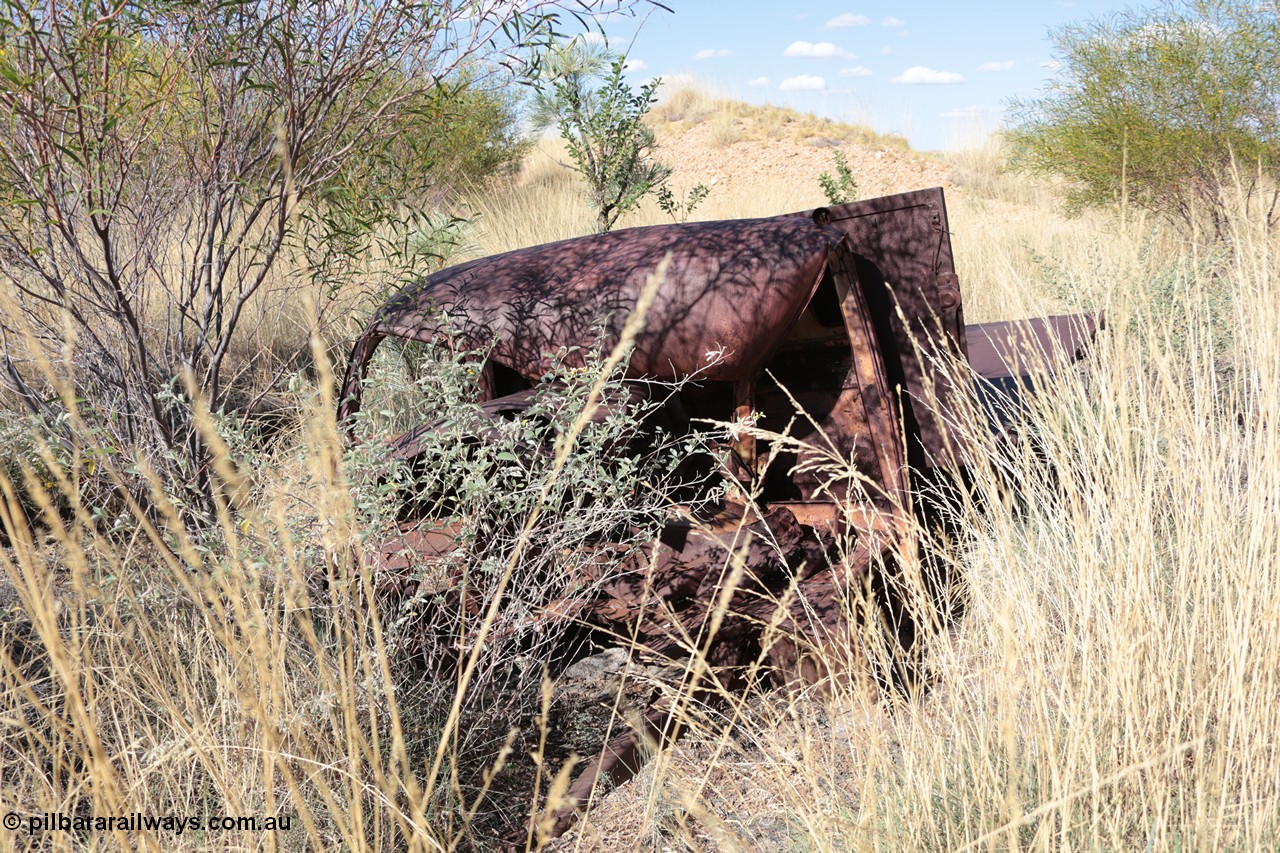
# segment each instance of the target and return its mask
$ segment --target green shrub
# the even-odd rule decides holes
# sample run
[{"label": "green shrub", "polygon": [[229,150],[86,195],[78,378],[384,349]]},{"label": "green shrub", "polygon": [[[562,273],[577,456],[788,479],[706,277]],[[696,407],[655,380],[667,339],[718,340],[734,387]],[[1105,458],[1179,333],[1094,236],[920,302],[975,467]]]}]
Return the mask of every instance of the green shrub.
[{"label": "green shrub", "polygon": [[[0,380],[31,410],[61,432],[61,443],[83,449],[103,443],[115,454],[145,454],[180,496],[186,521],[209,525],[214,512],[208,450],[196,426],[192,400],[203,397],[214,411],[226,410],[239,369],[234,356],[253,345],[253,321],[308,285],[327,284],[309,319],[322,324],[337,292],[395,281],[421,269],[421,257],[400,249],[424,221],[417,208],[444,182],[472,179],[519,152],[510,124],[515,104],[500,86],[512,79],[501,67],[515,67],[549,45],[558,21],[555,9],[357,2],[338,6],[240,0],[221,4],[123,2],[104,14],[96,5],[78,0],[0,0],[0,231],[0,335],[26,349],[21,356],[6,342]],[[79,401],[74,418],[41,364],[59,364]],[[131,477],[133,499],[146,503],[149,489]],[[460,26],[470,35],[444,50]]]},{"label": "green shrub", "polygon": [[857,186],[844,154],[837,148],[834,153],[836,176],[832,176],[824,171],[819,177],[819,183],[829,203],[834,206],[849,203],[857,199]]},{"label": "green shrub", "polygon": [[[609,232],[620,216],[637,207],[643,197],[661,186],[671,174],[671,168],[650,159],[656,144],[654,133],[643,120],[655,102],[661,79],[655,78],[635,92],[624,79],[625,57],[590,48],[578,40],[563,45],[552,56],[547,72],[551,89],[535,99],[533,118],[535,128],[556,124],[567,146],[574,170],[582,176],[587,188],[587,194],[597,217],[597,231]],[[590,86],[596,77],[602,78],[598,89]]]},{"label": "green shrub", "polygon": [[[490,420],[475,403],[483,354],[417,344],[405,355],[385,346],[375,356],[358,430],[371,438],[355,445],[352,468],[370,472],[361,478],[355,501],[366,515],[362,527],[372,540],[399,536],[406,513],[420,530],[447,530],[454,546],[437,560],[419,561],[410,580],[413,592],[389,603],[388,632],[396,645],[433,667],[450,666],[477,630],[476,608],[483,615],[497,596],[502,600],[467,703],[487,708],[496,688],[534,701],[543,670],[576,621],[553,617],[546,608],[555,601],[569,609],[589,601],[639,546],[652,540],[666,521],[677,491],[700,491],[704,498],[715,496],[711,489],[684,482],[689,458],[707,450],[700,436],[675,436],[652,425],[656,412],[679,387],[624,381],[622,365],[609,372],[597,350],[563,350],[554,355],[552,369],[535,388],[532,404],[515,418]],[[433,425],[419,440],[420,453],[411,465],[394,461],[380,437],[425,423]],[[584,414],[584,405],[597,382],[604,402],[600,415],[586,420],[560,467],[555,457]],[[411,382],[401,359],[417,360]],[[464,595],[472,606],[460,608]]]},{"label": "green shrub", "polygon": [[1280,219],[1276,203],[1280,189],[1280,102],[1274,98],[1274,81],[1280,73],[1280,22],[1273,8],[1241,0],[1194,0],[1062,27],[1052,34],[1061,69],[1041,96],[1012,102],[1012,165],[1030,173],[1065,177],[1068,203],[1073,209],[1112,205],[1140,207],[1214,239],[1225,237],[1242,195],[1246,214],[1251,210],[1273,227]]}]

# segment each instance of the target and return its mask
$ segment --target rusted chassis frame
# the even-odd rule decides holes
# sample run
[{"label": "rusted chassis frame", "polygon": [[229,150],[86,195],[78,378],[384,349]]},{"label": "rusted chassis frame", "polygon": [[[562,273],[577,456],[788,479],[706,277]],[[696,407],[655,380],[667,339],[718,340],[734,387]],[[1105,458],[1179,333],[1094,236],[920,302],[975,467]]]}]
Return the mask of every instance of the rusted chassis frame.
[{"label": "rusted chassis frame", "polygon": [[[400,292],[376,313],[356,343],[341,390],[340,418],[348,421],[360,408],[362,379],[376,345],[386,336],[445,343],[470,350],[489,349],[482,400],[490,414],[521,407],[520,397],[550,369],[550,354],[569,348],[615,344],[647,277],[668,257],[667,270],[628,363],[628,378],[694,382],[674,400],[683,419],[758,417],[761,427],[779,429],[791,422],[795,437],[812,441],[849,464],[850,476],[833,478],[814,475],[804,451],[771,454],[748,437],[738,441],[731,454],[742,492],[761,496],[757,513],[729,503],[717,519],[671,526],[648,551],[644,568],[605,585],[599,598],[576,607],[576,616],[627,632],[658,653],[674,653],[680,636],[701,637],[728,557],[746,540],[744,576],[715,638],[708,638],[708,656],[722,684],[736,685],[741,668],[763,655],[785,678],[812,683],[833,675],[826,664],[849,654],[847,601],[852,581],[861,584],[872,566],[915,554],[909,472],[956,467],[963,452],[946,428],[969,387],[934,367],[969,355],[942,191],[936,188],[780,217],[635,228],[518,250],[445,269]],[[568,792],[575,805],[585,803],[601,773],[623,780],[638,766],[639,736],[628,732],[608,743]],[[676,723],[666,709],[651,708],[645,716],[646,734],[662,740]],[[996,341],[1007,330],[990,327],[983,339],[983,355],[1013,376]],[[396,454],[408,458],[415,454],[419,430],[398,439]],[[652,589],[666,621],[645,616],[645,590]],[[776,613],[778,596],[794,582],[798,594],[783,613]],[[781,629],[766,649],[760,627],[773,621]],[[554,831],[566,829],[574,814],[571,806],[558,815]],[[840,559],[831,545],[837,541],[857,543]],[[794,398],[811,417],[795,419]]]}]

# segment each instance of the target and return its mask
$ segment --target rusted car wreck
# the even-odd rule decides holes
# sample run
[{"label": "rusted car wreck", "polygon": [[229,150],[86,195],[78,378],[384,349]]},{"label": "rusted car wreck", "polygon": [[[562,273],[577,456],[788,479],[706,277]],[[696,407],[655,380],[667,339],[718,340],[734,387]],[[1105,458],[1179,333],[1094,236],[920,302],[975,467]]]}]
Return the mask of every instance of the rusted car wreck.
[{"label": "rusted car wreck", "polygon": [[[834,477],[794,444],[773,446],[750,429],[733,441],[723,476],[733,484],[715,517],[672,521],[646,553],[646,566],[604,584],[590,601],[577,603],[572,617],[611,626],[656,654],[675,653],[681,637],[704,637],[708,660],[722,685],[734,685],[747,665],[763,660],[781,679],[813,684],[833,675],[833,663],[850,657],[848,597],[873,572],[916,552],[914,482],[964,466],[966,450],[949,427],[956,411],[977,397],[1014,397],[1033,371],[1076,360],[1095,332],[1096,320],[1083,316],[965,327],[942,189],[930,189],[772,218],[653,226],[579,238],[480,259],[438,272],[405,289],[378,311],[355,344],[342,388],[341,419],[350,418],[360,407],[362,378],[375,347],[387,336],[426,341],[448,338],[455,347],[492,347],[484,372],[484,410],[493,418],[518,412],[559,348],[595,342],[604,321],[606,350],[616,341],[648,277],[666,257],[669,263],[628,362],[628,376],[646,380],[697,379],[668,401],[671,423],[746,422],[822,446],[821,452],[847,461],[846,475]],[[575,805],[585,803],[602,773],[620,782],[637,768],[641,734],[659,740],[673,734],[667,708],[653,706],[643,718],[647,733],[626,732],[606,743],[569,790]],[[743,567],[713,636],[706,636],[727,566],[736,558]],[[399,437],[396,452],[412,456],[414,435]],[[558,816],[557,833],[573,821],[572,805]],[[974,373],[940,368],[969,360]]]}]

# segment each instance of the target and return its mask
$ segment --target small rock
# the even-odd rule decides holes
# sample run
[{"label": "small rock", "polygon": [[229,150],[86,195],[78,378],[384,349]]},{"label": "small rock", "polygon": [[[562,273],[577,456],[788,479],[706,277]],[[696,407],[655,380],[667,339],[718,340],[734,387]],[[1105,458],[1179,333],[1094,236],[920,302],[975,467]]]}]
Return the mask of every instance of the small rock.
[{"label": "small rock", "polygon": [[628,658],[626,651],[618,647],[613,647],[574,663],[563,672],[556,683],[560,690],[581,702],[601,701],[615,696],[621,684],[621,677]]}]

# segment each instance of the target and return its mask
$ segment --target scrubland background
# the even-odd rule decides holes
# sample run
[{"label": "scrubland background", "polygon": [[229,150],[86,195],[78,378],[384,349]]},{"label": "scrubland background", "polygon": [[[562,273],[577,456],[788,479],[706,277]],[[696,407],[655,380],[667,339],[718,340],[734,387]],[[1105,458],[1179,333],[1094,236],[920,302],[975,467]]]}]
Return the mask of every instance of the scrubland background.
[{"label": "scrubland background", "polygon": [[[555,849],[1015,850],[1259,850],[1280,848],[1280,329],[1280,247],[1275,234],[1241,221],[1225,243],[1196,246],[1140,214],[1114,209],[1066,219],[1053,188],[1003,173],[1001,143],[944,156],[913,153],[899,140],[775,108],[753,108],[680,90],[650,115],[678,190],[703,181],[712,191],[694,218],[739,218],[797,211],[824,203],[816,177],[831,168],[833,147],[845,152],[863,197],[944,185],[968,322],[1105,309],[1108,323],[1086,363],[1049,383],[1018,447],[983,440],[971,489],[935,550],[962,582],[963,609],[929,646],[926,685],[909,697],[854,685],[825,696],[765,692],[688,710],[689,732],[631,783],[606,795]],[[95,460],[54,458],[12,409],[1,415],[5,533],[0,565],[0,806],[24,818],[24,829],[0,831],[0,844],[13,849],[490,849],[526,816],[534,784],[541,807],[559,767],[519,775],[551,723],[521,712],[507,724],[445,729],[453,685],[419,685],[377,608],[359,528],[371,525],[333,420],[332,371],[343,368],[346,341],[376,303],[353,295],[345,321],[310,340],[304,292],[293,305],[260,298],[240,357],[245,396],[262,394],[255,367],[264,354],[304,349],[310,362],[269,393],[273,426],[216,449],[243,492],[223,507],[215,536],[187,538],[165,513],[112,505],[125,521],[104,535],[98,508],[76,487]],[[475,220],[459,229],[449,262],[590,232],[594,220],[555,141],[529,148],[517,173],[464,187],[448,203]],[[289,832],[26,834],[26,817],[46,813],[292,815]],[[649,202],[622,226],[665,221]],[[414,391],[404,376],[380,404],[388,408]]]}]

